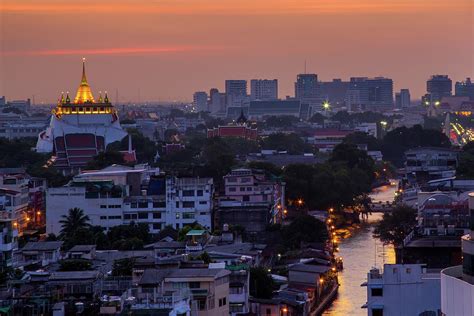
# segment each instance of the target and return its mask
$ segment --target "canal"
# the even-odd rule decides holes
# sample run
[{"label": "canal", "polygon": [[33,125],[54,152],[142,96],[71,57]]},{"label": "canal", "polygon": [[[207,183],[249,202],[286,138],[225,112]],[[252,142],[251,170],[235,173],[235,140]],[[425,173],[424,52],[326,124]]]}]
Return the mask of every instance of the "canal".
[{"label": "canal", "polygon": [[[338,276],[340,285],[338,293],[338,296],[331,306],[323,315],[339,316],[346,315],[367,315],[367,310],[360,307],[366,303],[366,287],[359,286],[366,281],[366,275],[373,266],[382,267],[384,263],[395,263],[395,256],[393,247],[389,246],[385,246],[378,240],[372,237],[372,233],[375,223],[379,221],[383,215],[379,213],[373,214],[357,228],[351,232],[351,236],[342,240],[339,246],[340,250],[339,254],[343,259],[344,265],[344,269]],[[379,188],[373,191],[371,195],[372,201],[377,202],[393,201],[396,186],[387,185]]]}]

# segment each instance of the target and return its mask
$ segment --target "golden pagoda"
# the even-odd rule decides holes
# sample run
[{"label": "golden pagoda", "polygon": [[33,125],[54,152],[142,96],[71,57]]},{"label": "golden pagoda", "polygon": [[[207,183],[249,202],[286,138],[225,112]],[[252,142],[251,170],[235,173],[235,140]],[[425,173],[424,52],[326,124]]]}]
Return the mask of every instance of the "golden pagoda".
[{"label": "golden pagoda", "polygon": [[76,96],[74,99],[74,103],[76,104],[91,103],[95,103],[94,97],[93,96],[89,85],[87,81],[85,70],[85,58],[83,58],[83,66],[82,77],[80,85],[77,91]]}]

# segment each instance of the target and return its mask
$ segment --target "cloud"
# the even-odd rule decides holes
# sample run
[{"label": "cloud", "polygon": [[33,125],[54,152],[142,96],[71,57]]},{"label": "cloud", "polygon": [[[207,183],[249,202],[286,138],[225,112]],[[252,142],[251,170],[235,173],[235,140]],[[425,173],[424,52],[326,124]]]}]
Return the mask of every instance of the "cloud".
[{"label": "cloud", "polygon": [[470,0],[432,0],[427,4],[428,0],[325,0],[245,0],[176,0],[172,1],[166,0],[118,0],[114,1],[106,0],[96,1],[84,0],[79,3],[66,0],[24,0],[20,3],[16,0],[4,0],[0,10],[6,12],[16,13],[59,14],[138,14],[203,15],[247,15],[304,14],[356,14],[367,13],[371,14],[384,13],[410,13],[445,10],[450,11],[456,10],[460,11],[473,6]]},{"label": "cloud", "polygon": [[173,53],[191,52],[200,51],[216,51],[225,49],[220,47],[188,46],[176,46],[174,47],[126,47],[104,48],[74,49],[61,49],[39,50],[11,51],[5,51],[1,54],[5,56],[59,56],[76,55],[80,56],[101,55],[153,55]]}]

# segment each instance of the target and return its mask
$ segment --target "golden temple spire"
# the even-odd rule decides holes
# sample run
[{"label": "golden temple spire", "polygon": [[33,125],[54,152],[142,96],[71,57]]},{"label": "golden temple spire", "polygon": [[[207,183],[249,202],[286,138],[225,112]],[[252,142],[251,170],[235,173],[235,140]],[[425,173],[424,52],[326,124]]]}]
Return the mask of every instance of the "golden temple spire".
[{"label": "golden temple spire", "polygon": [[103,92],[99,91],[99,96],[98,103],[103,103],[102,93]]},{"label": "golden temple spire", "polygon": [[89,85],[87,81],[85,69],[85,58],[83,58],[83,65],[81,82],[76,94],[74,101],[75,104],[90,103],[94,103],[95,101],[93,96]]}]

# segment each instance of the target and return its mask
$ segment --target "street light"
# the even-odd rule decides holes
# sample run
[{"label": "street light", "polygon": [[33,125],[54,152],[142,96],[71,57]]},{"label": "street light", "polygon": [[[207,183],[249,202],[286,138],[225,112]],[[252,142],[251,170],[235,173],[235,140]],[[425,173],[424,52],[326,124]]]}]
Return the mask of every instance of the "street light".
[{"label": "street light", "polygon": [[324,110],[328,111],[329,110],[331,106],[329,102],[330,101],[325,100],[327,101],[324,101],[322,105]]}]

